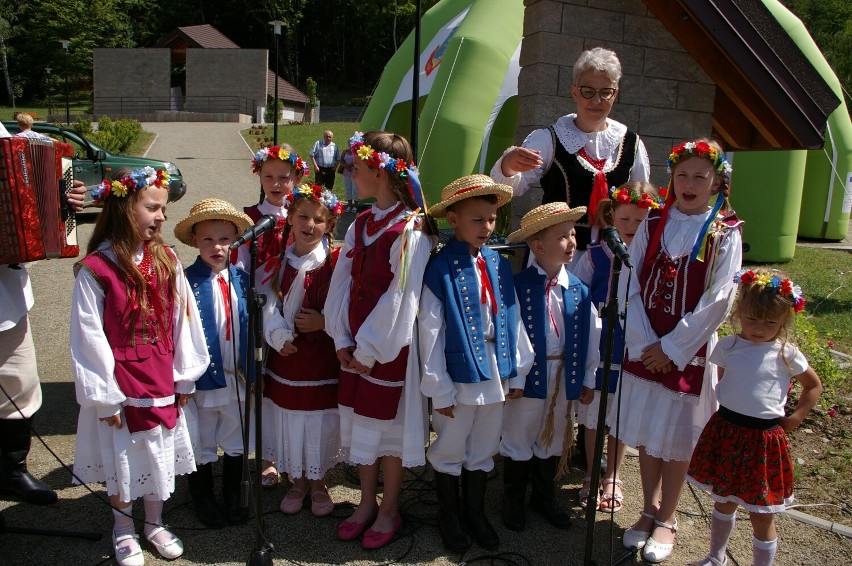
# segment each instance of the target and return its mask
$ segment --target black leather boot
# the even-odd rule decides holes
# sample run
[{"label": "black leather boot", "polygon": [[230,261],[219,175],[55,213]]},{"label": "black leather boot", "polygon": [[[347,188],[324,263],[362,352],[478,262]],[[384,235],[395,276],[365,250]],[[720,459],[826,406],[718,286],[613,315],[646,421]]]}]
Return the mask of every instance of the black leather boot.
[{"label": "black leather boot", "polygon": [[561,509],[556,502],[554,488],[554,480],[560,457],[555,456],[545,459],[533,457],[532,462],[532,494],[530,502],[530,507],[539,513],[552,525],[560,529],[567,530],[571,525],[570,515]]},{"label": "black leather boot", "polygon": [[459,495],[459,477],[435,471],[435,484],[439,507],[437,518],[439,531],[443,542],[446,548],[455,553],[462,553],[468,550],[473,542],[463,530],[461,524],[461,501]]},{"label": "black leather boot", "polygon": [[226,522],[221,509],[217,503],[214,494],[213,467],[211,463],[197,465],[197,471],[187,476],[188,484],[195,514],[201,523],[208,527],[219,528],[225,526]]},{"label": "black leather boot", "polygon": [[48,485],[28,473],[26,459],[31,447],[31,419],[0,419],[0,491],[17,495],[29,503],[39,505],[48,505],[57,502],[57,494]]},{"label": "black leather boot", "polygon": [[248,506],[241,508],[241,495],[243,463],[243,456],[229,456],[225,454],[223,460],[222,492],[227,520],[232,524],[241,524],[246,522],[249,517],[249,513]]},{"label": "black leather boot", "polygon": [[504,456],[503,463],[503,478],[504,490],[502,516],[503,524],[512,531],[523,531],[526,524],[525,511],[526,491],[530,469],[530,461],[516,461]]},{"label": "black leather boot", "polygon": [[487,478],[487,472],[479,470],[472,471],[462,468],[462,489],[464,510],[463,515],[464,524],[478,544],[488,550],[495,550],[499,544],[499,537],[485,515],[484,507]]}]

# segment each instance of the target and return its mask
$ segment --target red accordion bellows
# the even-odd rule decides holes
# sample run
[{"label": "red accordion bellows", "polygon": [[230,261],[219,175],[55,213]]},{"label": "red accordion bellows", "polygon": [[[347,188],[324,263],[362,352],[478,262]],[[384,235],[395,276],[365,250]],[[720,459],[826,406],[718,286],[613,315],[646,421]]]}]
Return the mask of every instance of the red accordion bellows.
[{"label": "red accordion bellows", "polygon": [[22,263],[48,258],[75,257],[79,255],[79,248],[77,244],[75,215],[66,201],[66,195],[73,183],[71,161],[74,149],[68,144],[54,141],[12,137],[0,139],[0,263]]}]

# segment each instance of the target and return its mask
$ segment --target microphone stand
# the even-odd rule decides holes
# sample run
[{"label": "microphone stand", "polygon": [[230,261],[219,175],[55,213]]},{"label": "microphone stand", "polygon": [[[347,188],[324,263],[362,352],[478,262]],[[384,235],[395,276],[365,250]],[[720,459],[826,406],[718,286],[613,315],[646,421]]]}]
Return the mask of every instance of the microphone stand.
[{"label": "microphone stand", "polygon": [[[600,479],[600,462],[602,458],[605,434],[605,424],[607,409],[608,386],[614,346],[614,329],[619,317],[618,298],[618,289],[620,273],[622,268],[622,261],[618,255],[614,255],[609,297],[609,301],[603,308],[607,326],[605,335],[604,362],[601,384],[600,398],[597,420],[597,432],[595,440],[594,453],[592,460],[595,464],[592,468],[590,486],[598,486]],[[598,503],[598,489],[590,489],[586,511],[586,533],[583,566],[592,566],[596,564],[592,559],[592,553],[594,541],[594,533]],[[628,551],[625,555],[617,560],[614,564],[619,564],[627,557],[632,556],[632,552]]]},{"label": "microphone stand", "polygon": [[[254,384],[255,434],[255,470],[252,494],[254,505],[256,532],[255,546],[247,562],[247,566],[272,566],[273,562],[270,554],[274,549],[265,536],[264,529],[261,488],[262,472],[261,458],[262,448],[262,383],[260,379],[263,373],[263,350],[262,311],[266,301],[265,294],[257,292],[256,283],[257,254],[258,250],[257,237],[253,237],[249,246],[250,256],[248,312],[247,352],[250,358],[253,354],[253,364],[248,364],[247,371],[249,375],[248,383]],[[251,396],[247,394],[245,402],[246,409],[244,415],[246,421],[245,434],[249,434],[250,429],[249,422],[250,418]],[[244,481],[241,500],[243,507],[248,505],[248,482]],[[244,475],[248,466],[248,455],[246,450]]]}]

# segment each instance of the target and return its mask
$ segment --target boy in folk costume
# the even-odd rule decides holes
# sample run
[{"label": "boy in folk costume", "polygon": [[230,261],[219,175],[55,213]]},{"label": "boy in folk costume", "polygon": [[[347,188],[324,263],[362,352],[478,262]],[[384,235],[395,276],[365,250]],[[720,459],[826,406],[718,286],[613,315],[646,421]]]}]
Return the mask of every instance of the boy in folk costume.
[{"label": "boy in folk costume", "polygon": [[[524,503],[528,478],[532,479],[531,507],[557,528],[570,528],[570,516],[557,506],[554,491],[554,480],[565,473],[573,436],[570,402],[579,398],[584,405],[591,401],[599,358],[600,321],[586,285],[564,268],[571,261],[576,249],[574,222],[585,214],[586,207],[569,208],[566,203],[554,202],[534,208],[522,218],[519,230],[509,235],[510,243],[526,241],[534,257],[530,266],[515,275],[514,282],[523,324],[535,351],[535,361],[527,377],[522,397],[507,401],[505,408],[500,452],[504,457],[504,486],[503,523],[512,530],[520,531],[525,528]],[[581,389],[584,385],[589,388],[581,400]]]},{"label": "boy in folk costume", "polygon": [[[483,512],[487,473],[493,469],[493,457],[498,450],[504,399],[521,395],[525,377],[533,362],[531,345],[521,325],[509,262],[485,245],[495,226],[497,209],[511,199],[511,189],[483,175],[471,175],[459,179],[443,189],[441,202],[429,209],[433,216],[446,217],[455,234],[427,264],[418,319],[420,352],[423,365],[422,393],[433,399],[432,423],[438,437],[426,454],[434,469],[439,506],[438,524],[444,544],[455,552],[464,552],[472,543],[460,525],[462,521],[480,545],[488,549],[497,548],[500,540]],[[462,517],[459,495],[460,476],[464,501]]]},{"label": "boy in folk costume", "polygon": [[[226,522],[243,523],[248,517],[247,509],[240,507],[240,492],[244,455],[241,406],[246,394],[242,378],[245,374],[246,360],[247,302],[248,274],[227,262],[229,245],[251,224],[251,219],[221,199],[204,199],[193,206],[188,217],[178,223],[174,230],[175,236],[182,242],[200,250],[196,262],[184,270],[192,290],[200,315],[211,363],[196,383],[196,394],[186,406],[197,470],[187,477],[196,515],[204,525],[221,528]],[[225,505],[224,516],[216,501],[213,492],[213,465],[218,459],[217,450],[220,446],[223,451],[222,493]],[[235,372],[234,352],[237,352],[238,368]]]}]

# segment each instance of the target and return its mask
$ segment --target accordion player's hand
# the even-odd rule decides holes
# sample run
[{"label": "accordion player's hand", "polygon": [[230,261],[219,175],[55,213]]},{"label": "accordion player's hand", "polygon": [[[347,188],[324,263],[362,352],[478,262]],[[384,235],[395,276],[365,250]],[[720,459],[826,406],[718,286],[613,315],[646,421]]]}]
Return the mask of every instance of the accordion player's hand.
[{"label": "accordion player's hand", "polygon": [[67,202],[72,207],[75,212],[81,212],[83,209],[86,189],[85,184],[81,181],[75,180],[72,187],[67,196]]}]

